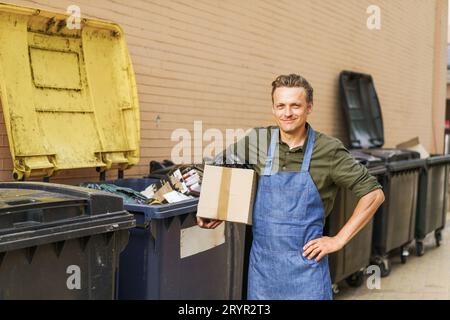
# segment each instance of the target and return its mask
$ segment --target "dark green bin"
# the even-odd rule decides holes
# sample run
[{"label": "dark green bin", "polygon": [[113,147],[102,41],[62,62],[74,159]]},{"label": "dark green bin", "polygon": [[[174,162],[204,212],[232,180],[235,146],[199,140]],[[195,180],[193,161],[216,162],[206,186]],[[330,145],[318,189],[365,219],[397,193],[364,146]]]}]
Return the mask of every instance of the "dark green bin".
[{"label": "dark green bin", "polygon": [[[340,282],[345,279],[350,286],[357,287],[363,283],[364,275],[364,270],[370,263],[372,245],[373,227],[373,218],[342,250],[329,255],[329,263],[332,282],[337,285]],[[334,205],[332,213],[327,218],[325,229],[326,235],[335,236],[350,218],[356,206],[359,199],[349,190],[340,188],[338,192]],[[356,159],[367,167],[370,173],[378,178],[379,182],[383,185],[384,177],[386,173],[386,168],[383,164],[383,160],[363,153],[353,149],[351,152]]]},{"label": "dark green bin", "polygon": [[426,163],[424,169],[420,172],[418,200],[416,215],[415,235],[416,241],[416,255],[421,256],[425,253],[423,242],[424,238],[429,234],[434,232],[437,246],[439,246],[442,237],[441,232],[445,225],[447,213],[448,189],[448,177],[450,166],[450,155],[437,155],[426,159]]}]

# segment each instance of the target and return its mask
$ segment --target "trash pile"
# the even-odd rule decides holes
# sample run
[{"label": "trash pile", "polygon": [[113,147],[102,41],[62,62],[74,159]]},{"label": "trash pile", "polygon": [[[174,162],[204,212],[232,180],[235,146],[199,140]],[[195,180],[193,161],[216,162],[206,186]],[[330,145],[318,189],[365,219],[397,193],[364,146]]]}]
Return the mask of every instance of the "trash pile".
[{"label": "trash pile", "polygon": [[155,200],[162,204],[165,203],[172,203],[196,197],[199,197],[201,188],[201,182],[203,174],[203,166],[189,165],[175,165],[151,172],[148,178],[155,178],[159,179],[159,185],[152,184],[140,193],[145,196]]},{"label": "trash pile", "polygon": [[174,203],[189,199],[195,198],[200,196],[201,186],[204,167],[205,164],[217,165],[222,167],[237,168],[252,168],[251,165],[246,164],[233,154],[229,155],[220,154],[213,159],[205,158],[203,165],[175,165],[171,160],[155,161],[149,162],[149,170],[150,174],[143,178],[149,178],[157,182],[147,185],[145,189],[141,191],[114,184],[114,181],[108,182],[94,182],[84,183],[79,186],[87,188],[105,191],[121,196],[124,200],[124,204],[134,204],[157,205]]},{"label": "trash pile", "polygon": [[203,174],[203,165],[175,165],[167,159],[160,163],[152,162],[150,166],[151,170],[149,175],[145,178],[157,179],[158,181],[146,187],[143,191],[139,192],[129,188],[119,186],[112,183],[101,182],[89,183],[84,183],[79,186],[87,188],[105,191],[121,196],[126,204],[146,204],[151,205],[173,203],[197,197],[199,197],[201,188],[201,182]]},{"label": "trash pile", "polygon": [[147,197],[141,193],[129,188],[121,187],[114,184],[107,183],[103,183],[99,182],[100,183],[83,183],[79,185],[82,187],[109,192],[121,196],[123,199],[125,204],[151,204],[152,200]]}]

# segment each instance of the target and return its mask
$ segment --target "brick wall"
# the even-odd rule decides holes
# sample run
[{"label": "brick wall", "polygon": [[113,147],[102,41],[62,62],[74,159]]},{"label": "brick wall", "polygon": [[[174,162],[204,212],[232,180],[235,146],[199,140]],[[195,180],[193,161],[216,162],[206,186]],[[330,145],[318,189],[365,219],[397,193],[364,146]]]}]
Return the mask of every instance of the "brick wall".
[{"label": "brick wall", "polygon": [[[170,140],[171,132],[177,128],[192,129],[194,120],[203,120],[203,128],[246,128],[272,123],[270,108],[270,83],[277,74],[296,72],[305,76],[315,88],[315,106],[310,121],[316,129],[345,140],[345,128],[338,100],[337,80],[341,70],[351,70],[373,74],[381,104],[384,120],[386,147],[391,147],[417,135],[428,150],[434,151],[434,144],[440,151],[442,138],[433,136],[443,134],[444,119],[433,119],[445,106],[445,79],[436,74],[436,63],[446,67],[440,46],[436,46],[436,19],[447,19],[447,1],[437,0],[300,0],[271,1],[267,0],[214,0],[133,0],[25,1],[7,1],[19,5],[66,12],[66,7],[72,4],[80,5],[82,16],[111,20],[121,25],[125,32],[137,79],[141,113],[141,160],[139,165],[126,172],[126,176],[139,176],[147,173],[148,162],[152,159],[164,159],[170,157],[171,147],[176,143]],[[0,115],[0,180],[10,180],[12,168],[2,114]],[[70,183],[96,179],[95,169],[59,173],[52,181]],[[381,30],[370,30],[366,27],[367,7],[374,4],[381,8]],[[442,89],[433,91],[433,84]]]}]

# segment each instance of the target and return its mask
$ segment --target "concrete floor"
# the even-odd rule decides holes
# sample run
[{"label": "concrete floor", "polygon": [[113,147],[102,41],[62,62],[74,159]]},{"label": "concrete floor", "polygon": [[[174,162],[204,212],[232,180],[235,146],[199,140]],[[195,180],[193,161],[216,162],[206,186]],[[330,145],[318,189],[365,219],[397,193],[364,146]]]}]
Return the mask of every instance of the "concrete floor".
[{"label": "concrete floor", "polygon": [[401,264],[399,256],[394,256],[391,260],[391,274],[387,277],[381,279],[381,289],[368,289],[366,279],[361,287],[357,288],[351,288],[344,281],[339,284],[339,288],[340,292],[333,298],[337,300],[350,300],[354,299],[373,300],[450,300],[450,220],[447,220],[446,229],[442,232],[443,238],[440,247],[436,247],[435,243],[434,234],[429,234],[425,240],[425,254],[421,257],[417,257],[415,253],[415,245],[411,245],[410,255],[406,264]]}]

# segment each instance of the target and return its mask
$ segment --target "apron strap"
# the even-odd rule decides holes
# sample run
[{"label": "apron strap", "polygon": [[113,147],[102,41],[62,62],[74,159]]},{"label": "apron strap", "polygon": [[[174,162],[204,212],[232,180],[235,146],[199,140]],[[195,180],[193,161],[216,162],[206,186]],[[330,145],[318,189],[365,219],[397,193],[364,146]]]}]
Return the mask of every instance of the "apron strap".
[{"label": "apron strap", "polygon": [[[273,163],[273,158],[276,146],[278,142],[279,136],[279,128],[271,130],[271,142],[269,147],[268,154],[266,159],[266,163],[263,174],[266,176],[271,174]],[[315,133],[312,127],[309,126],[308,138],[308,142],[306,148],[305,154],[301,169],[301,172],[305,172],[309,171],[310,162],[312,157],[312,153],[315,141]]]},{"label": "apron strap", "polygon": [[314,145],[315,140],[315,136],[313,128],[310,125],[309,128],[308,141],[307,143],[306,150],[301,169],[301,172],[308,172],[309,170],[310,162],[312,157],[312,153]]},{"label": "apron strap", "polygon": [[268,152],[266,160],[266,163],[263,175],[271,175],[272,168],[273,164],[273,157],[277,143],[278,143],[279,135],[279,128],[277,128],[271,130],[271,141]]}]

